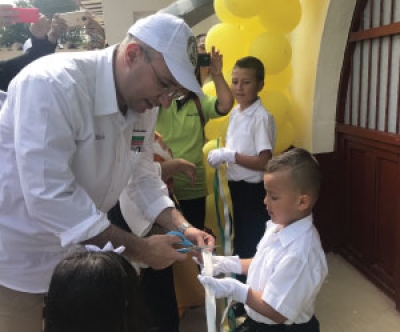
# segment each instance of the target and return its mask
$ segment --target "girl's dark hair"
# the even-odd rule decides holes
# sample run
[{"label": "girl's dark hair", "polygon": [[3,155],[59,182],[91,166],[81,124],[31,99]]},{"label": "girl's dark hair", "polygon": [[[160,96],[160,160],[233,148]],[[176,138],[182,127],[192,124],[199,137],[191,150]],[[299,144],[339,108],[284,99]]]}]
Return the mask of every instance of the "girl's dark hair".
[{"label": "girl's dark hair", "polygon": [[257,82],[264,81],[265,75],[265,71],[263,63],[257,58],[252,56],[246,56],[236,61],[234,68],[254,69],[256,78]]},{"label": "girl's dark hair", "polygon": [[146,323],[143,303],[139,288],[139,279],[133,266],[122,256],[113,252],[78,252],[66,258],[57,265],[52,277],[47,298],[45,310],[45,332],[118,332],[143,331]]}]

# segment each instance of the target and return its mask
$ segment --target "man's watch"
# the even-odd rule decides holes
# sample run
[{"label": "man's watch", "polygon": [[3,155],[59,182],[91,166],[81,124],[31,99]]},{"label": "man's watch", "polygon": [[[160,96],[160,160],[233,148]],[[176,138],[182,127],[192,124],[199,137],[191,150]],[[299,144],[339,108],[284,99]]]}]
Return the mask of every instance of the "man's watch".
[{"label": "man's watch", "polygon": [[180,231],[183,235],[185,231],[188,227],[189,228],[194,226],[192,225],[191,224],[187,222],[185,222],[181,223],[178,227],[179,233]]}]

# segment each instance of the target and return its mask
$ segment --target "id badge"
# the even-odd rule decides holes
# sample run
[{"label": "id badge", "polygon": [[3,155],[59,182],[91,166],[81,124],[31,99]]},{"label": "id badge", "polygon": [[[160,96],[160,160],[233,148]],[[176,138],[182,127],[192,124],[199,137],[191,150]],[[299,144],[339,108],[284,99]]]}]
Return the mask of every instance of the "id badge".
[{"label": "id badge", "polygon": [[131,151],[138,153],[139,152],[143,152],[145,136],[146,131],[142,131],[134,130],[132,134],[131,143]]}]

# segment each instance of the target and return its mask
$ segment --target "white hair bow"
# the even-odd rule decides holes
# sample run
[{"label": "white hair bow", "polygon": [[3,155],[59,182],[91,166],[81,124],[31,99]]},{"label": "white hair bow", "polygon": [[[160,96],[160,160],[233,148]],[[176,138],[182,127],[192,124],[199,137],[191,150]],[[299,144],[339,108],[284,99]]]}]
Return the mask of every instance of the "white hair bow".
[{"label": "white hair bow", "polygon": [[125,250],[125,246],[121,246],[115,249],[110,241],[108,241],[103,248],[101,248],[95,245],[85,245],[85,247],[87,251],[100,252],[105,252],[112,251],[116,253],[120,254]]}]

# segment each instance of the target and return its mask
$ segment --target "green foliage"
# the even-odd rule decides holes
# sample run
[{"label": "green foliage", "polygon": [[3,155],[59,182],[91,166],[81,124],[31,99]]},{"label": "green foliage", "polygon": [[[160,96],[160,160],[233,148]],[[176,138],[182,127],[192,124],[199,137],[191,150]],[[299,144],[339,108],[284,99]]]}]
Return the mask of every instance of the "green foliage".
[{"label": "green foliage", "polygon": [[0,30],[0,45],[3,46],[10,47],[13,43],[17,42],[23,44],[30,36],[29,28],[29,24],[16,24]]},{"label": "green foliage", "polygon": [[[25,40],[29,38],[30,36],[29,28],[29,24],[15,24],[2,29],[0,29],[0,46],[10,47],[13,43],[17,42],[23,44]],[[14,6],[19,7],[25,8],[28,7],[32,7],[28,1],[15,1]]]},{"label": "green foliage", "polygon": [[14,6],[17,7],[25,8],[32,7],[32,6],[29,1],[19,0],[21,1],[16,1],[14,2]]}]

